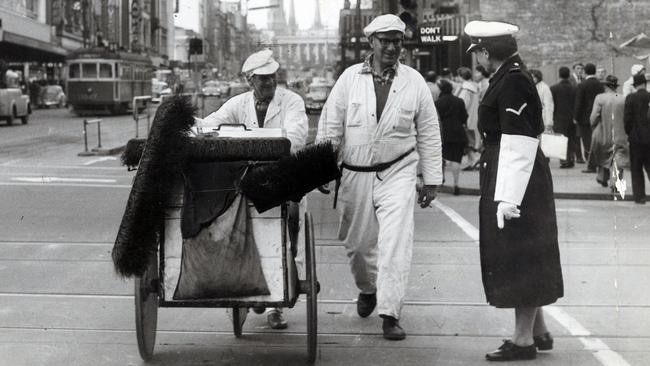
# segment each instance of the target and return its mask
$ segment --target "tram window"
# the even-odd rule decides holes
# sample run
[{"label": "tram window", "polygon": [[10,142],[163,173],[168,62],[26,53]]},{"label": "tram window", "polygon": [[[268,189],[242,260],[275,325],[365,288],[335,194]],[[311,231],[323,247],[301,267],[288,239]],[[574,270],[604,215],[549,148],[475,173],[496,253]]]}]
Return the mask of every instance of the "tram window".
[{"label": "tram window", "polygon": [[123,67],[122,65],[122,79],[128,80],[132,79],[132,71],[131,66],[124,65]]},{"label": "tram window", "polygon": [[86,63],[82,64],[82,77],[85,78],[96,78],[97,76],[97,64],[95,63]]},{"label": "tram window", "polygon": [[80,66],[78,63],[74,63],[69,65],[69,77],[70,79],[79,78],[80,76]]},{"label": "tram window", "polygon": [[99,66],[99,77],[102,78],[111,78],[113,77],[112,72],[112,65],[107,63],[100,63]]}]

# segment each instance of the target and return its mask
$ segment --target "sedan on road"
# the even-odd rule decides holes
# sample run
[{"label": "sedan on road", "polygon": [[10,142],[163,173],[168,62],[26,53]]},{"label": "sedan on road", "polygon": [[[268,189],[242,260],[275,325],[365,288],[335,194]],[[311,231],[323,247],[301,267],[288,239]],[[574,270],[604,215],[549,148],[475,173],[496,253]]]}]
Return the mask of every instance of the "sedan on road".
[{"label": "sedan on road", "polygon": [[67,99],[65,94],[61,86],[57,85],[48,85],[43,89],[40,107],[45,107],[56,106],[57,108],[61,108],[67,106]]}]

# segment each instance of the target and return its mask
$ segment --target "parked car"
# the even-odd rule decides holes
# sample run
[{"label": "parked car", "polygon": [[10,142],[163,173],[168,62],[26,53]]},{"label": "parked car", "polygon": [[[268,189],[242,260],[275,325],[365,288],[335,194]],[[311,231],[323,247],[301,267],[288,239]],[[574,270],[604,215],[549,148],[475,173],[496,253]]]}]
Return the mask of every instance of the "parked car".
[{"label": "parked car", "polygon": [[58,108],[67,107],[67,99],[65,94],[61,86],[57,85],[49,85],[44,87],[41,93],[42,97],[41,98],[40,107],[46,107],[55,106]]},{"label": "parked car", "polygon": [[160,102],[162,98],[166,95],[171,95],[173,91],[169,87],[167,82],[156,79],[152,79],[152,102]]},{"label": "parked car", "polygon": [[202,93],[206,96],[220,96],[221,94],[221,86],[219,82],[215,80],[210,80],[205,82],[203,87],[202,89]]},{"label": "parked car", "polygon": [[29,116],[32,111],[29,96],[22,93],[16,74],[7,72],[7,88],[0,89],[0,119],[6,120],[8,125],[12,125],[15,118],[21,118],[22,124],[27,124]]},{"label": "parked car", "polygon": [[316,112],[322,110],[323,107],[332,88],[332,86],[328,84],[311,84],[308,88],[307,92],[305,96],[305,105],[307,113],[311,113]]}]

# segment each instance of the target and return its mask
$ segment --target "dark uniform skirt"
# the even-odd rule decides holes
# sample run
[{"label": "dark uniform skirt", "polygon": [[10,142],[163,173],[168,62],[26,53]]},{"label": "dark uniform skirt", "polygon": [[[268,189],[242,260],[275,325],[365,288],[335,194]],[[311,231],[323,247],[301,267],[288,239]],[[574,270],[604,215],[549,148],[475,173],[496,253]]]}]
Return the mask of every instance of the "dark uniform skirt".
[{"label": "dark uniform skirt", "polygon": [[497,308],[538,307],[553,303],[564,294],[557,235],[557,228],[552,179],[549,167],[542,152],[539,148],[526,192],[520,206],[521,218],[506,220],[503,230],[498,228],[496,218],[497,204],[494,200],[499,152],[499,144],[487,144],[481,157],[480,186],[481,194],[479,211],[480,219],[480,249],[482,276],[487,302]]}]

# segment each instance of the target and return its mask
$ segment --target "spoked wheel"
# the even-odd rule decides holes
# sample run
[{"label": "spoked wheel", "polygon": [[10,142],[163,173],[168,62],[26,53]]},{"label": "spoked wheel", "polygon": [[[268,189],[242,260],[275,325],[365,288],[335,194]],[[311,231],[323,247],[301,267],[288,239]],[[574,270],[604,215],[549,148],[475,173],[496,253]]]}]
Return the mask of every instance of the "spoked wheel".
[{"label": "spoked wheel", "polygon": [[236,338],[240,338],[242,335],[242,330],[244,322],[245,322],[248,310],[246,307],[232,307],[232,314],[233,326],[234,334]]},{"label": "spoked wheel", "polygon": [[135,303],[136,333],[139,353],[142,359],[146,361],[150,360],[153,356],[156,335],[158,306],[159,301],[158,292],[158,261],[157,252],[152,254],[150,259],[148,268],[142,277],[135,278]]},{"label": "spoked wheel", "polygon": [[305,228],[305,248],[306,270],[306,280],[308,287],[306,292],[307,302],[307,333],[308,355],[308,359],[310,363],[314,363],[317,356],[317,330],[318,326],[317,315],[317,295],[319,291],[319,286],[316,273],[315,246],[315,240],[313,222],[312,217],[310,213],[305,213],[305,218],[304,222]]}]

